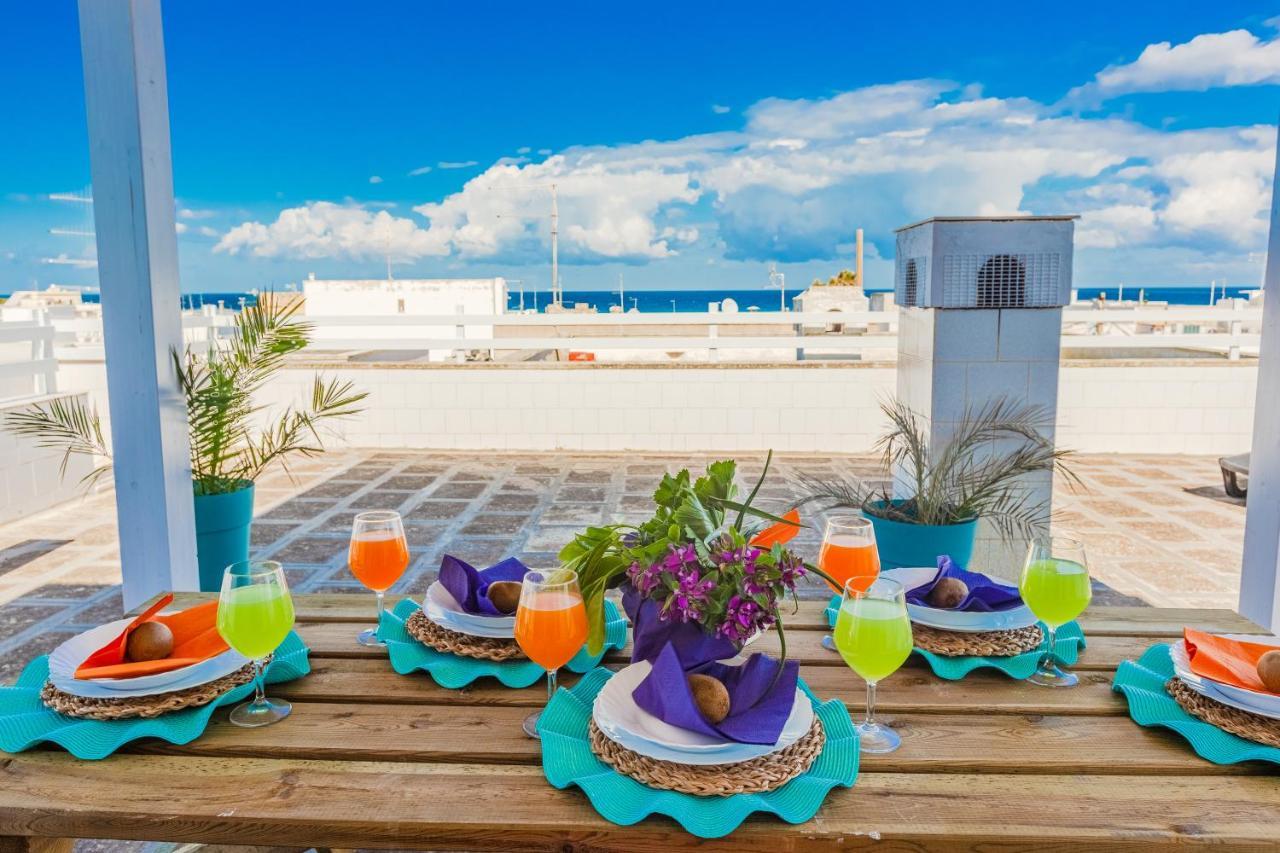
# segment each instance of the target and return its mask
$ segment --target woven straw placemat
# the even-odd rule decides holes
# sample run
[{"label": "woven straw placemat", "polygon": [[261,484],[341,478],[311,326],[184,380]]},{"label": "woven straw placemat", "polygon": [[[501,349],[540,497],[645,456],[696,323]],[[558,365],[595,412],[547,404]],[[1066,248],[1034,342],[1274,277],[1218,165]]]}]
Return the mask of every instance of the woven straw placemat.
[{"label": "woven straw placemat", "polygon": [[528,659],[514,639],[478,637],[450,630],[440,626],[428,619],[423,611],[419,610],[409,617],[404,626],[407,633],[424,645],[441,652],[471,658],[501,662]]},{"label": "woven straw placemat", "polygon": [[[53,711],[67,716],[102,721],[157,717],[163,714],[208,704],[227,692],[253,680],[254,673],[253,664],[249,663],[226,676],[191,688],[147,696],[112,698],[89,698],[77,696],[58,689],[50,682],[46,682],[41,692],[41,701]],[[269,656],[264,662],[264,668],[270,660]]]},{"label": "woven straw placemat", "polygon": [[736,794],[768,792],[778,788],[807,771],[822,750],[826,737],[821,721],[816,716],[807,734],[782,750],[741,763],[714,765],[689,765],[650,758],[631,751],[605,736],[591,719],[589,726],[589,742],[594,755],[617,771],[651,787],[700,796],[731,796]]},{"label": "woven straw placemat", "polygon": [[1197,693],[1179,678],[1175,677],[1168,680],[1165,685],[1166,692],[1189,714],[1207,723],[1244,739],[1267,746],[1280,748],[1280,721],[1231,707]]},{"label": "woven straw placemat", "polygon": [[970,633],[948,631],[914,623],[912,627],[915,647],[943,656],[1010,657],[1032,651],[1040,647],[1044,639],[1041,629],[1035,625],[1013,630]]}]

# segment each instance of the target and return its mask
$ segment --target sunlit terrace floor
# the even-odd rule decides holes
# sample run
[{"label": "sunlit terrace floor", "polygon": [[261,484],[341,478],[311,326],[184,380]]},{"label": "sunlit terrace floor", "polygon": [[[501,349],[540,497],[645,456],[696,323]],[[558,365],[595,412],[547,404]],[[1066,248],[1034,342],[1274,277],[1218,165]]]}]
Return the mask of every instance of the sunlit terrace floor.
[{"label": "sunlit terrace floor", "polygon": [[[710,455],[512,453],[484,454],[368,450],[336,452],[295,466],[292,480],[281,472],[259,482],[253,541],[255,555],[282,561],[293,589],[299,592],[364,592],[344,566],[351,519],[359,509],[398,508],[405,516],[413,561],[395,591],[421,593],[446,551],[482,566],[514,553],[533,566],[553,565],[557,549],[586,524],[646,518],[651,491],[663,470],[704,466]],[[1213,457],[1125,456],[1080,456],[1075,464],[1086,490],[1061,489],[1055,499],[1060,527],[1077,531],[1085,540],[1100,587],[1097,600],[1170,606],[1235,607],[1244,521],[1243,503],[1225,497]],[[32,656],[45,652],[77,631],[122,616],[113,497],[108,491],[0,527],[0,682],[9,682]],[[833,473],[840,471],[875,480],[884,475],[873,457],[783,456],[762,495],[762,507],[785,507],[792,498],[787,472]],[[816,555],[819,533],[808,529],[795,542],[806,554]],[[759,472],[760,459],[744,466],[747,478]]]}]

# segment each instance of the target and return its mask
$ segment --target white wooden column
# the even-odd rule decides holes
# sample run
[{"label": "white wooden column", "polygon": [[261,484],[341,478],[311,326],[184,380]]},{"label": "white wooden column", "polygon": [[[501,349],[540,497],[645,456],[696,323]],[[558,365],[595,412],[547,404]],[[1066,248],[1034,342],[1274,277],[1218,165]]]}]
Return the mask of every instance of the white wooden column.
[{"label": "white wooden column", "polygon": [[1276,176],[1273,180],[1270,234],[1266,264],[1264,310],[1253,432],[1239,612],[1275,632],[1280,634],[1280,149],[1278,145]]},{"label": "white wooden column", "polygon": [[99,272],[102,301],[120,547],[126,609],[161,591],[197,589],[198,582],[186,412],[176,381],[171,349],[181,346],[182,336],[165,60],[159,0],[80,0],[79,9]]}]

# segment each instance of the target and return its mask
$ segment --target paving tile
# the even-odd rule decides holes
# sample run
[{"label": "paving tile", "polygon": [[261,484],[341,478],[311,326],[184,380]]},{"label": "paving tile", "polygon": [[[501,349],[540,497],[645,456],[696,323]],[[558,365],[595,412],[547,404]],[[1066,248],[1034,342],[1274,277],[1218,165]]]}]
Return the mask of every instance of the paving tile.
[{"label": "paving tile", "polygon": [[603,487],[593,486],[563,486],[556,495],[557,502],[579,502],[600,503],[604,501],[606,491]]},{"label": "paving tile", "polygon": [[414,491],[425,489],[436,481],[436,476],[417,474],[403,474],[391,477],[379,485],[379,489]]},{"label": "paving tile", "polygon": [[256,516],[257,520],[270,522],[289,521],[310,521],[322,515],[336,505],[336,501],[332,499],[307,499],[295,498],[273,508],[264,514]]},{"label": "paving tile", "polygon": [[550,526],[540,528],[531,535],[525,544],[525,550],[531,552],[557,552],[570,542],[577,533],[581,531],[581,526],[576,525],[572,526]]},{"label": "paving tile", "polygon": [[352,509],[361,510],[398,510],[411,499],[416,497],[416,492],[389,491],[379,487],[352,500],[347,506]]},{"label": "paving tile", "polygon": [[445,552],[461,559],[477,567],[482,569],[492,565],[513,554],[514,550],[507,540],[487,539],[455,539],[446,546]]},{"label": "paving tile", "polygon": [[532,476],[524,475],[512,475],[503,482],[500,488],[500,492],[505,493],[515,492],[540,494],[549,490],[550,486],[554,481],[553,477]]},{"label": "paving tile", "polygon": [[475,498],[484,492],[489,484],[482,482],[447,482],[435,488],[430,495],[434,499],[447,498]]},{"label": "paving tile", "polygon": [[407,514],[407,518],[417,520],[446,520],[456,518],[465,512],[470,505],[470,501],[456,500],[441,500],[429,499],[423,501],[412,508]]},{"label": "paving tile", "polygon": [[497,536],[514,534],[523,528],[527,521],[526,517],[517,515],[484,513],[477,515],[462,528],[461,533],[470,536]]},{"label": "paving tile", "polygon": [[61,604],[24,604],[20,602],[12,602],[0,609],[0,643],[21,633],[33,625],[48,618],[65,612],[67,605]]},{"label": "paving tile", "polygon": [[24,566],[42,556],[52,552],[67,544],[72,540],[62,539],[28,539],[17,544],[0,550],[0,577]]},{"label": "paving tile", "polygon": [[536,508],[541,499],[536,495],[500,493],[493,497],[483,506],[482,511],[489,512],[530,512]]},{"label": "paving tile", "polygon": [[23,670],[34,658],[48,654],[59,645],[77,633],[73,631],[49,631],[29,640],[0,656],[0,684],[13,684]]},{"label": "paving tile", "polygon": [[354,493],[364,486],[359,482],[336,480],[331,480],[312,487],[301,493],[298,497],[309,498],[344,498]]},{"label": "paving tile", "polygon": [[[601,524],[603,515],[603,506],[586,504],[557,504],[549,507],[541,514],[540,521],[551,524],[572,524],[580,527],[592,524]],[[647,515],[652,516],[652,509],[646,509]]]},{"label": "paving tile", "polygon": [[298,564],[327,565],[340,558],[345,559],[349,543],[340,539],[308,536],[295,540],[276,553],[272,554],[272,559],[288,565]]},{"label": "paving tile", "polygon": [[35,598],[60,600],[80,603],[102,592],[108,588],[108,584],[80,584],[54,583],[44,585],[24,595],[23,599],[31,599]]},{"label": "paving tile", "polygon": [[89,626],[95,626],[123,618],[125,614],[125,610],[120,592],[116,590],[106,598],[70,617],[69,624]]},{"label": "paving tile", "polygon": [[258,521],[253,523],[250,534],[251,548],[262,548],[272,545],[280,539],[298,529],[300,525],[295,523],[275,523]]}]

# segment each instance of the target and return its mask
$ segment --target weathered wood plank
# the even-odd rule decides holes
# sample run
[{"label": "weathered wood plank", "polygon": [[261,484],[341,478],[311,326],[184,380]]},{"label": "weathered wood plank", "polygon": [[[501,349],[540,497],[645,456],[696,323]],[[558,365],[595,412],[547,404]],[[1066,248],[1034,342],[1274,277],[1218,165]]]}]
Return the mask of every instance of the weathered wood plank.
[{"label": "weathered wood plank", "polygon": [[[358,626],[347,623],[321,622],[305,622],[297,626],[300,634],[315,656],[360,659],[385,659],[386,653],[382,649],[358,645],[355,641]],[[1168,641],[1149,637],[1121,636],[1099,636],[1090,638],[1088,646],[1080,660],[1072,669],[1113,672],[1121,660],[1137,658],[1154,643]],[[846,667],[840,655],[822,647],[823,632],[810,630],[787,631],[788,655],[806,666]],[[776,632],[769,632],[750,646],[750,650],[778,655],[779,645]],[[606,664],[624,664],[630,660],[631,648],[629,643],[623,650],[610,652],[605,659]]]},{"label": "weathered wood plank", "polygon": [[749,820],[727,839],[707,842],[688,836],[667,819],[650,818],[630,827],[616,827],[595,814],[580,791],[551,789],[537,767],[202,758],[122,755],[95,765],[92,774],[62,753],[36,752],[8,758],[0,765],[0,833],[254,844],[285,843],[301,846],[398,847],[443,850],[560,850],[573,848],[648,853],[693,846],[709,851],[792,851],[867,849],[989,850],[1174,849],[1197,844],[1275,850],[1275,815],[1280,812],[1280,788],[1271,777],[1233,777],[864,773],[854,789],[833,791],[818,818],[795,828],[764,817]]},{"label": "weathered wood plank", "polygon": [[[975,673],[961,681],[948,683],[913,663],[881,684],[877,704],[884,711],[920,713],[1057,714],[1094,716],[1126,714],[1123,700],[1110,690],[1111,674],[1101,672],[1081,672],[1081,686],[1066,690],[1042,688],[995,674]],[[428,705],[537,707],[545,703],[545,690],[541,683],[519,690],[507,688],[492,679],[483,679],[457,691],[438,687],[424,672],[401,677],[384,661],[323,658],[315,660],[309,677],[271,687],[273,693],[289,699],[343,703],[414,704]],[[849,669],[833,667],[807,667],[800,674],[820,698],[839,698],[851,707],[862,708],[865,684]],[[567,671],[561,677],[562,686],[572,686],[578,678]]]},{"label": "weathered wood plank", "polygon": [[[1184,626],[1193,625],[1204,630],[1247,633],[1266,633],[1264,629],[1233,611],[1220,609],[1115,607],[1093,607],[1079,619],[1087,634],[1099,636],[1126,636],[1181,637]],[[305,594],[297,596],[295,601],[299,622],[344,622],[369,623],[374,606],[372,593],[357,594]],[[784,617],[789,630],[826,630],[824,612],[826,601],[804,600],[799,603],[799,610],[795,615],[785,610]],[[177,606],[208,600],[213,593],[177,593],[176,598]],[[405,596],[387,596],[387,606],[392,607]]]},{"label": "weathered wood plank", "polygon": [[[953,772],[1229,775],[1269,772],[1264,764],[1218,766],[1197,757],[1179,737],[1167,732],[1142,728],[1123,717],[1077,717],[1032,715],[916,714],[888,712],[882,716],[903,735],[903,748],[889,755],[863,755],[862,766],[865,772]],[[540,745],[523,734],[520,724],[529,709],[512,707],[375,705],[344,705],[298,702],[288,723],[265,730],[249,730],[225,724],[225,714],[197,740],[181,747],[154,741],[135,745],[130,751],[157,754],[236,758],[270,757],[295,759],[510,764],[531,765],[540,762]]]}]

